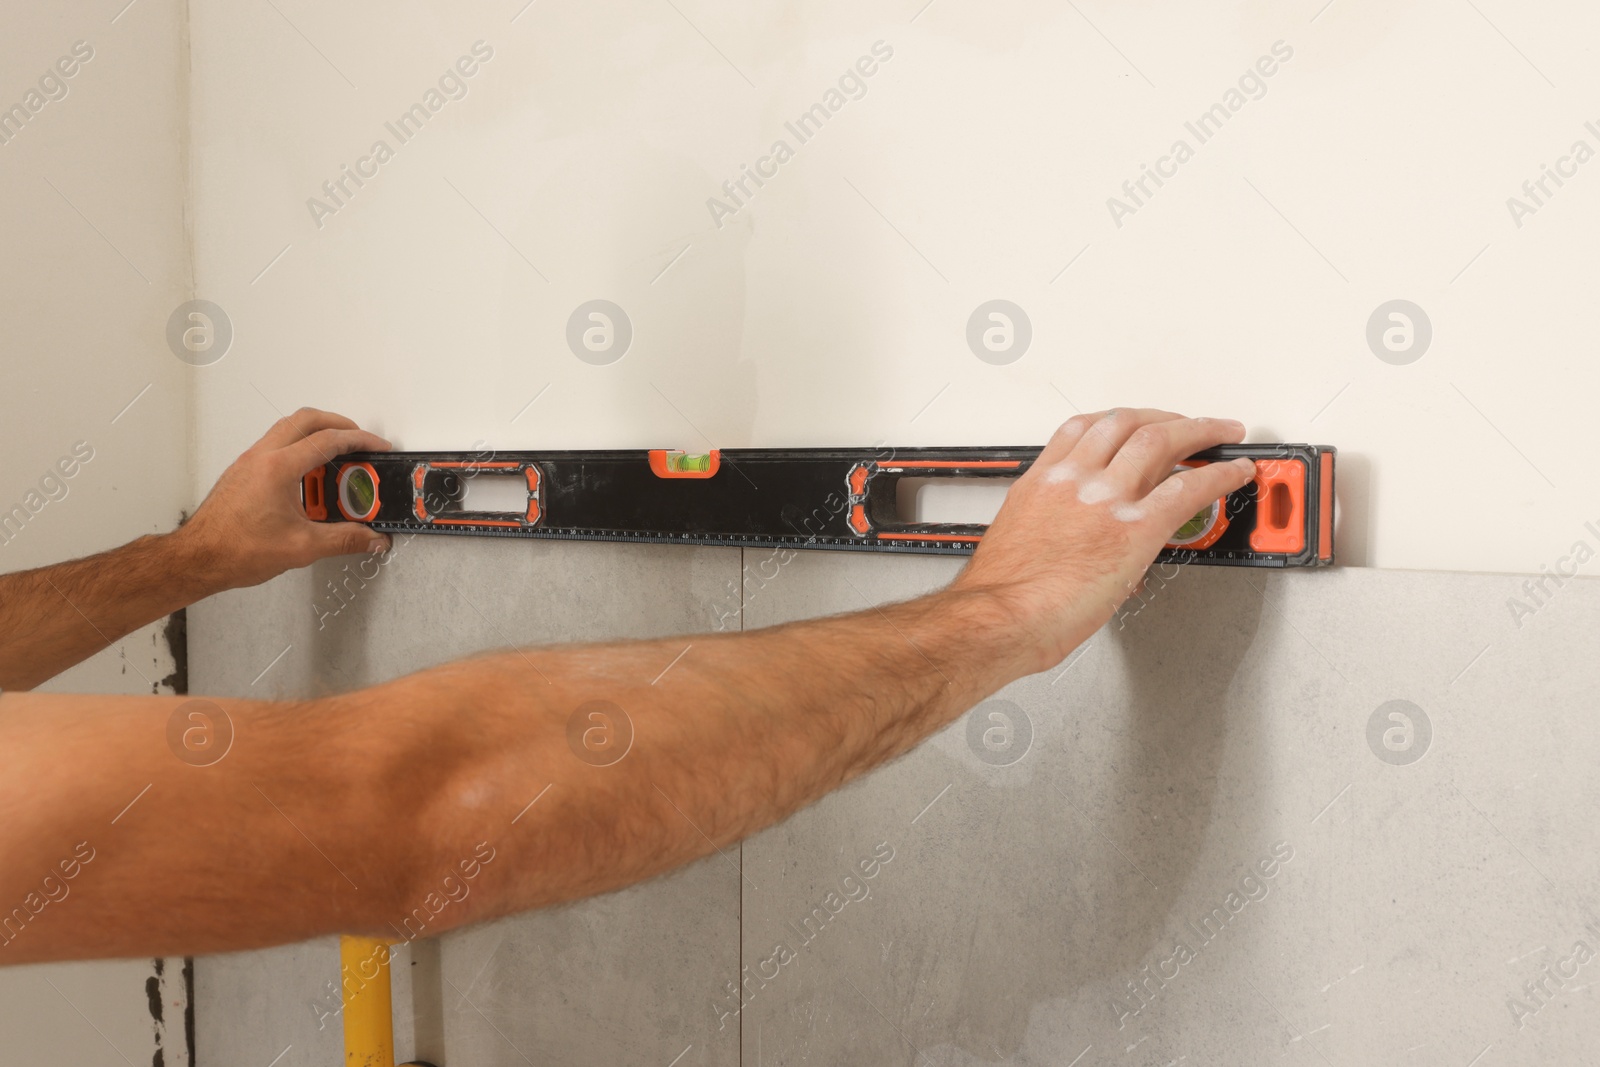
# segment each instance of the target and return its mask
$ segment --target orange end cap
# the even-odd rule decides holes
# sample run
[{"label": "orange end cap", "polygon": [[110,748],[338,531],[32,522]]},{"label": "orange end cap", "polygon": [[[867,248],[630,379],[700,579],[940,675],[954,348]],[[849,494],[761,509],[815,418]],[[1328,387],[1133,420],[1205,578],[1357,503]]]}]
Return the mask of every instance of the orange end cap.
[{"label": "orange end cap", "polygon": [[1319,559],[1332,561],[1333,556],[1334,467],[1334,455],[1330,452],[1323,452],[1320,457],[1319,498]]},{"label": "orange end cap", "polygon": [[870,526],[863,504],[857,504],[852,507],[848,521],[850,526],[856,533],[864,535],[869,532]]}]

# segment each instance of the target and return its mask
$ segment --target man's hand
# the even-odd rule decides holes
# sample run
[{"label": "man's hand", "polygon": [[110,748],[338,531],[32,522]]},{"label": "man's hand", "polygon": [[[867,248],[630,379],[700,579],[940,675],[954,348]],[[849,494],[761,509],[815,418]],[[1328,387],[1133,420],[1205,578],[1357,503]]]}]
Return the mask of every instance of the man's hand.
[{"label": "man's hand", "polygon": [[299,496],[302,476],[340,454],[357,451],[386,451],[392,446],[383,438],[358,428],[354,422],[340,415],[307,407],[279,420],[223,473],[195,514],[176,534],[208,574],[216,590],[256,585],[290,569],[305,566],[321,558],[343,554],[381,551],[389,547],[389,538],[359,523],[315,523],[305,516]]},{"label": "man's hand", "polygon": [[1114,615],[1175,530],[1208,504],[1247,483],[1255,473],[1253,461],[1241,459],[1173,473],[1177,462],[1205,448],[1242,440],[1245,427],[1236,421],[1186,417],[1154,409],[1115,409],[1072,418],[1060,427],[1033,465],[1009,490],[1004,505],[953,588],[991,593],[1027,635],[1025,672],[1044,670],[1060,661]]},{"label": "man's hand", "polygon": [[388,450],[389,443],[340,416],[306,407],[276,424],[228,468],[191,520],[173,533],[141,537],[128,544],[84,559],[0,576],[0,690],[30,689],[133,631],[197,600],[226,589],[257,584],[285,571],[330,555],[386,549],[389,539],[358,523],[317,524],[306,518],[298,496],[303,474],[343,452]]}]

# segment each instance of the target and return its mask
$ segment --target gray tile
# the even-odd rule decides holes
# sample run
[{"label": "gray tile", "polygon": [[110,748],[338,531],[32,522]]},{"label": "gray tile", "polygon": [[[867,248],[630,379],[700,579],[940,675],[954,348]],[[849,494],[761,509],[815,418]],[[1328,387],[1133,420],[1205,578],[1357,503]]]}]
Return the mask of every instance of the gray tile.
[{"label": "gray tile", "polygon": [[275,1067],[313,1067],[342,1061],[343,1043],[339,993],[340,963],[338,939],[330,937],[265,950],[198,957],[195,962],[195,1063],[265,1064],[275,1063]]},{"label": "gray tile", "polygon": [[489,1065],[539,1063],[589,1064],[646,1063],[665,1067],[687,1049],[678,1066],[738,1063],[738,1039],[721,1033],[698,1008],[737,971],[739,929],[737,871],[715,856],[660,879],[566,907],[525,914],[443,938],[445,1062]]},{"label": "gray tile", "polygon": [[[329,561],[255,589],[230,593],[192,609],[193,691],[294,697],[358,687],[472,653],[517,644],[657,636],[737,626],[739,552],[725,549],[416,537],[398,542],[387,562]],[[690,1010],[736,972],[738,953],[738,871],[717,856],[660,879],[576,905],[518,916],[443,937],[437,944],[415,943],[396,956],[396,1053],[476,1064],[668,1062],[693,1043],[679,1066],[736,1062],[737,1042],[712,1043],[706,1021]],[[319,1032],[313,1004],[338,969],[336,945],[330,940],[197,961],[199,1042],[210,1062],[267,1062],[292,1043],[280,1067],[325,1062],[339,1049],[336,1020]],[[292,649],[254,686],[251,679],[285,646]]]},{"label": "gray tile", "polygon": [[[1060,668],[1015,684],[911,753],[744,844],[745,884],[718,858],[631,890],[409,946],[396,987],[399,1046],[458,1062],[734,1063],[840,1062],[1043,1063],[1254,1061],[1467,1063],[1487,1046],[1528,1062],[1575,1062],[1600,1034],[1587,965],[1559,986],[1541,970],[1569,958],[1578,939],[1600,949],[1597,845],[1593,636],[1600,632],[1600,585],[1570,581],[1518,624],[1507,605],[1521,578],[1353,570],[1274,575],[1191,568],[1160,584]],[[284,695],[358,685],[499,644],[714,629],[738,603],[737,554],[687,549],[421,541],[404,543],[375,577],[355,581],[333,563],[197,608],[197,691],[243,691],[278,648],[297,646],[258,683]],[[201,1049],[309,1063],[323,1058],[313,1001],[336,965],[331,942],[198,961]],[[956,561],[808,553],[744,582],[745,617],[752,627],[914,595],[952,577]],[[1427,755],[1408,766],[1383,762],[1368,743],[1368,719],[1390,699],[1414,701],[1433,727]],[[727,988],[739,956],[741,903],[745,1010]],[[342,583],[347,606],[329,599],[328,582]]]},{"label": "gray tile", "polygon": [[[916,750],[745,844],[745,888],[743,1049],[748,1062],[1019,1063],[1192,1062],[1468,1062],[1488,1045],[1522,1062],[1576,1062],[1600,1035],[1590,963],[1519,1021],[1507,1001],[1546,966],[1571,956],[1577,939],[1600,950],[1596,886],[1600,868],[1593,765],[1600,749],[1592,698],[1600,675],[1592,650],[1600,627],[1600,582],[1572,582],[1518,630],[1504,604],[1520,578],[1360,570],[1278,575],[1192,567],[1147,592],[1145,605],[1105,627],[1066,667],[1017,682]],[[913,595],[953,575],[952,562],[806,554],[745,609],[749,627]],[[1427,754],[1406,766],[1383,761],[1368,744],[1368,719],[1389,699],[1414,701],[1433,725]],[[894,853],[872,879],[844,880],[876,846]],[[1024,717],[1032,743],[1019,751]]]}]

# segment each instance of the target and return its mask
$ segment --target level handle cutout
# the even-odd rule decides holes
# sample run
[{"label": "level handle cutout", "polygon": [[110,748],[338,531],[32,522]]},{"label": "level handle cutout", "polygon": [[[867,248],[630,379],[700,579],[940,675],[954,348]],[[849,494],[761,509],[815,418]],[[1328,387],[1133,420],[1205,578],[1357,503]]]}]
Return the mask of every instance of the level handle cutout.
[{"label": "level handle cutout", "polygon": [[521,472],[506,474],[480,472],[473,476],[462,479],[464,483],[456,511],[497,515],[520,516],[526,512],[530,492],[528,481]]},{"label": "level handle cutout", "polygon": [[989,525],[994,520],[1014,479],[995,477],[936,477],[902,476],[896,482],[896,524]]}]

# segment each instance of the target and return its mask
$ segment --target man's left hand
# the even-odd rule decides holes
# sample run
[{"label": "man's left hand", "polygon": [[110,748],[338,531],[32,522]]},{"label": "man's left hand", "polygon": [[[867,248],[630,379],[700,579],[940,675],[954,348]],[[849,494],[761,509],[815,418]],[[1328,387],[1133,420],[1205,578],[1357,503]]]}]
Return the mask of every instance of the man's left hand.
[{"label": "man's left hand", "polygon": [[280,420],[225,470],[191,519],[177,532],[218,589],[252,586],[322,558],[344,554],[380,552],[389,548],[390,538],[356,522],[320,523],[306,517],[299,492],[303,475],[341,454],[358,451],[388,451],[391,443],[338,414],[306,407]]}]

